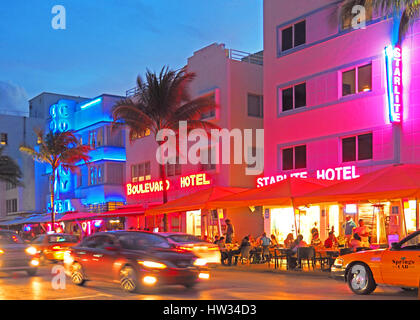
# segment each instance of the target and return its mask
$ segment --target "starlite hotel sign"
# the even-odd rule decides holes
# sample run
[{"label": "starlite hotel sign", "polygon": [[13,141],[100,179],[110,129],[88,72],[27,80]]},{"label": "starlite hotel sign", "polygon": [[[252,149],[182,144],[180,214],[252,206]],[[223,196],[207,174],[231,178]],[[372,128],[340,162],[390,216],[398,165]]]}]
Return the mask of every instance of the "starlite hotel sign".
[{"label": "starlite hotel sign", "polygon": [[387,46],[385,49],[386,73],[387,75],[387,83],[388,105],[390,121],[392,123],[400,123],[402,119],[402,109],[403,105],[402,96],[402,51],[400,45],[393,46]]}]

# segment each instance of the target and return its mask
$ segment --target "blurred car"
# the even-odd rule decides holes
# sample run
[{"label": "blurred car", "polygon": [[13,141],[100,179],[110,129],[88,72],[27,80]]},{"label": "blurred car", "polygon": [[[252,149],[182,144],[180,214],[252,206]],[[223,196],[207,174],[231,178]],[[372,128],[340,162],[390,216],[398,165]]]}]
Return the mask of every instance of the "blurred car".
[{"label": "blurred car", "polygon": [[0,272],[19,271],[26,271],[28,275],[32,276],[36,274],[39,263],[37,256],[37,249],[27,244],[23,241],[19,235],[12,231],[4,230],[0,230]]},{"label": "blurred car", "polygon": [[340,256],[336,259],[331,269],[331,273],[334,278],[343,279],[347,282],[350,289],[355,293],[361,295],[369,294],[375,290],[377,284],[382,284],[394,286],[398,286],[406,290],[411,290],[419,287],[420,275],[420,230],[411,234],[397,243],[393,243],[391,249],[382,249],[356,252]]},{"label": "blurred car", "polygon": [[59,233],[55,233],[51,234],[46,234],[40,235],[31,241],[31,245],[35,247],[39,254],[40,261],[42,264],[46,260],[56,261],[60,261],[64,260],[64,254],[69,247],[76,245],[79,241],[79,237],[75,235]]},{"label": "blurred car", "polygon": [[157,233],[168,239],[169,242],[177,247],[177,248],[191,251],[200,258],[205,259],[208,264],[221,264],[221,255],[220,250],[218,245],[206,242],[195,236],[190,234],[173,232],[163,232]]},{"label": "blurred car", "polygon": [[64,259],[66,274],[71,277],[72,282],[77,285],[82,285],[89,280],[111,281],[119,283],[122,289],[129,292],[135,292],[146,286],[165,285],[182,285],[188,288],[195,286],[199,281],[208,279],[210,275],[207,270],[205,261],[196,257],[192,252],[174,248],[165,237],[148,232],[130,231],[110,231],[108,232],[98,232],[84,239],[77,245],[68,250]]}]

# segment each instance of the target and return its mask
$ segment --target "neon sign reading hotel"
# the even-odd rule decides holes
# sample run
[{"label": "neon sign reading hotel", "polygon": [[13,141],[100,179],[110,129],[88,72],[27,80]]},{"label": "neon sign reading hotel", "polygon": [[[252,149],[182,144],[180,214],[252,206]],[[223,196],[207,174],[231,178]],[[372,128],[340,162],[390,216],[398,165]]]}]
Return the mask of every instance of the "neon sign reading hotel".
[{"label": "neon sign reading hotel", "polygon": [[[145,194],[159,192],[163,191],[163,179],[158,181],[150,181],[133,184],[129,182],[126,186],[127,196],[131,196],[141,194]],[[211,181],[208,177],[206,173],[201,173],[195,174],[179,177],[179,188],[184,189],[192,187],[210,185]],[[166,190],[170,189],[171,185],[170,181],[166,179]]]},{"label": "neon sign reading hotel", "polygon": [[389,114],[391,123],[401,123],[402,107],[403,107],[402,102],[402,53],[401,48],[398,44],[394,47],[388,45],[385,49],[385,55],[387,78],[387,84],[388,102]]}]

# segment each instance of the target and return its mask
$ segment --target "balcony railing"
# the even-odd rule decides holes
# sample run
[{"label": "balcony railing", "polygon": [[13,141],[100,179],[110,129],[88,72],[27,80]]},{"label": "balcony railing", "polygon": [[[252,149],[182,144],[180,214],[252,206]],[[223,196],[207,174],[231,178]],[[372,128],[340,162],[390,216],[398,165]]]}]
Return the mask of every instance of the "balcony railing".
[{"label": "balcony railing", "polygon": [[261,65],[263,65],[263,55],[262,51],[254,54],[249,53],[233,49],[229,49],[228,52],[228,57],[233,60],[251,63]]}]

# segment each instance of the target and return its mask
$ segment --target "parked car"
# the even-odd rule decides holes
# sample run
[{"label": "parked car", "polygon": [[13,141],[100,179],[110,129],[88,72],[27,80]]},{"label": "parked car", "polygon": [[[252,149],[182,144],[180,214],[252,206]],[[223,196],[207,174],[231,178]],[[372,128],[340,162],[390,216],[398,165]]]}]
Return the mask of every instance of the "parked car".
[{"label": "parked car", "polygon": [[27,244],[23,241],[19,235],[12,231],[4,230],[0,230],[0,272],[19,271],[26,271],[31,277],[37,273],[37,268],[39,265],[39,261],[37,257],[37,249]]},{"label": "parked car", "polygon": [[411,290],[420,286],[420,229],[397,243],[393,243],[391,248],[356,252],[338,257],[331,268],[332,276],[336,278],[343,279],[347,282],[350,289],[355,293],[361,295],[369,294],[374,291],[378,284],[382,284],[402,287],[404,290]]},{"label": "parked car", "polygon": [[99,232],[85,238],[78,244],[67,251],[64,260],[66,274],[71,277],[72,282],[77,285],[82,285],[89,280],[112,281],[120,284],[122,289],[129,292],[135,292],[146,286],[165,285],[182,285],[188,288],[195,286],[199,281],[209,279],[209,274],[204,260],[198,258],[191,252],[174,248],[165,237],[150,232],[128,231],[111,231],[107,232]]},{"label": "parked car", "polygon": [[55,233],[51,234],[46,234],[40,235],[31,241],[31,245],[35,247],[39,254],[41,264],[47,260],[54,261],[60,261],[64,260],[64,255],[68,248],[75,245],[79,242],[79,237],[75,235],[60,233]]},{"label": "parked car", "polygon": [[199,257],[206,260],[208,264],[214,264],[216,265],[221,264],[221,255],[220,251],[219,246],[211,243],[206,242],[195,236],[190,234],[173,232],[169,232],[165,233],[163,232],[159,234],[165,237],[172,244],[178,248],[190,251]]}]

